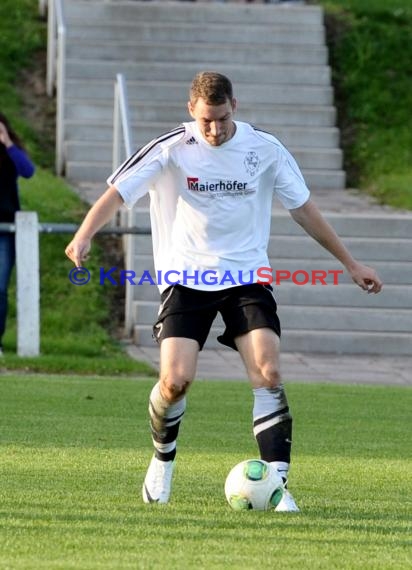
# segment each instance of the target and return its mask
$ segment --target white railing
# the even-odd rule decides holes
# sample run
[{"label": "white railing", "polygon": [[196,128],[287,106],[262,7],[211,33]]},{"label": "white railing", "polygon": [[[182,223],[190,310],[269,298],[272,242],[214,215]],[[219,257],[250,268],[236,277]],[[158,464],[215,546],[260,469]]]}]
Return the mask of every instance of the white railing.
[{"label": "white railing", "polygon": [[[132,135],[130,125],[129,107],[126,82],[125,77],[121,74],[117,74],[114,91],[113,135],[112,171],[115,171],[124,159],[132,154],[133,148]],[[125,289],[125,333],[128,337],[132,332],[133,322],[132,314],[133,304],[133,287],[127,279]],[[123,240],[123,245],[125,252],[125,263],[126,269],[130,269],[134,266],[135,260],[135,241],[132,235],[126,234]],[[134,224],[134,211],[132,209],[127,212],[123,221],[130,229]]]},{"label": "white railing", "polygon": [[[47,93],[51,98],[56,91],[56,171],[58,175],[63,174],[65,158],[64,155],[64,105],[66,54],[66,27],[64,14],[62,0],[47,0],[48,29],[47,50],[47,70],[46,85]],[[45,8],[46,0],[40,3],[40,10]]]},{"label": "white railing", "polygon": [[112,167],[113,171],[117,168],[124,159],[132,154],[133,149],[132,136],[130,125],[129,108],[126,81],[124,75],[119,73],[116,77],[114,92],[114,104],[113,127],[113,144]]},{"label": "white railing", "polygon": [[40,349],[40,293],[39,270],[39,248],[38,219],[36,212],[19,212],[15,215],[16,273],[17,338],[17,351],[19,356],[33,357],[39,355]]},{"label": "white railing", "polygon": [[[75,224],[59,223],[39,223],[37,212],[18,211],[16,214],[14,223],[0,223],[0,233],[15,233],[16,254],[16,297],[17,319],[17,355],[24,357],[34,357],[40,355],[40,268],[39,264],[40,252],[39,248],[40,244],[39,233],[56,234],[68,234],[72,235],[77,231],[79,226]],[[150,235],[151,229],[131,226],[119,228],[103,227],[98,234],[127,235],[131,234],[140,235]],[[71,281],[69,272],[69,278],[72,284],[81,286],[82,282]]]}]

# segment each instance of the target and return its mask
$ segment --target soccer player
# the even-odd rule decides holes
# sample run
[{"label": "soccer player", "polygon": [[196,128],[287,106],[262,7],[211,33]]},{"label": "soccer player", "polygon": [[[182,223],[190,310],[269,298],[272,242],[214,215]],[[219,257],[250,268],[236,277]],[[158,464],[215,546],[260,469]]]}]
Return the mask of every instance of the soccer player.
[{"label": "soccer player", "polygon": [[292,439],[292,418],[279,370],[279,350],[280,326],[271,287],[260,283],[255,271],[269,265],[267,251],[274,194],[298,224],[342,263],[356,284],[369,293],[378,293],[383,285],[374,270],[354,259],[315,205],[294,158],[274,136],[243,122],[235,121],[236,102],[230,80],[222,74],[206,71],[196,75],[191,85],[188,109],[193,121],[185,123],[153,140],[126,160],[108,180],[109,187],[91,209],[66,250],[67,256],[79,267],[86,259],[93,236],[115,213],[124,202],[130,208],[149,190],[151,201],[150,209],[155,268],[163,274],[170,270],[183,277],[179,285],[160,284],[161,304],[153,330],[160,347],[160,377],[150,394],[149,411],[154,451],[143,486],[143,502],[168,503],[170,495],[178,432],[186,407],[186,394],[195,376],[198,354],[205,342],[217,313],[221,313],[226,329],[218,341],[240,352],[254,393],[253,429],[262,459],[274,464],[285,482],[285,493],[276,511],[299,511],[287,485]]}]

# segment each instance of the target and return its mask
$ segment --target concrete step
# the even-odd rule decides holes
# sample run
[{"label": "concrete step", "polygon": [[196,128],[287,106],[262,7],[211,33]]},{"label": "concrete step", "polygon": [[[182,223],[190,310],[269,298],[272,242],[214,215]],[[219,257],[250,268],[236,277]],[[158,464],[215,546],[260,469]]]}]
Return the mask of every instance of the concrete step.
[{"label": "concrete step", "polygon": [[[187,88],[194,76],[199,70],[199,62],[172,62],[118,61],[103,61],[83,58],[81,59],[73,59],[67,60],[66,69],[67,78],[94,80],[113,80],[120,70],[129,81],[179,81],[184,82]],[[318,87],[330,85],[330,68],[326,66],[300,65],[271,65],[269,74],[267,64],[255,63],[252,67],[243,64],[225,63],[219,63],[214,64],[215,71],[224,73],[231,78],[234,84],[249,82],[254,83],[261,82],[264,76],[266,85],[271,84],[293,86],[314,86]]]},{"label": "concrete step", "polygon": [[[106,165],[98,162],[67,161],[66,166],[65,174],[69,181],[75,184],[77,183],[98,182],[103,183],[109,177],[112,172],[111,163]],[[323,189],[341,189],[345,187],[345,172],[337,170],[315,170],[302,168],[302,173],[308,185],[312,190]]]},{"label": "concrete step", "polygon": [[[311,280],[316,277],[313,273],[322,271],[328,273],[326,280],[327,283],[332,283],[336,274],[339,284],[351,284],[352,280],[348,274],[343,268],[340,263],[334,260],[317,259],[281,259],[271,258],[270,262],[273,278],[278,277],[281,283],[284,284],[283,277],[287,275],[282,272],[289,272],[292,276],[296,272],[307,272]],[[412,285],[412,264],[408,262],[385,261],[373,262],[373,267],[378,273],[385,285],[393,284]],[[137,282],[142,275],[148,272],[155,280],[156,274],[152,256],[139,254],[135,258],[132,269],[135,273]],[[303,280],[302,274],[296,274],[296,280]],[[337,271],[343,270],[343,273],[335,274],[327,272]]]},{"label": "concrete step", "polygon": [[[381,238],[393,240],[400,238],[407,240],[411,240],[412,236],[412,213],[387,213],[385,216],[380,213],[341,213],[324,211],[323,214],[339,235],[343,238]],[[284,210],[277,210],[272,213],[271,226],[273,235],[288,236],[306,236],[305,231],[297,224],[293,220],[288,212]],[[145,208],[140,208],[135,214],[135,218],[138,223],[149,222],[149,211]],[[312,198],[316,203],[316,194]]]},{"label": "concrete step", "polygon": [[[268,85],[262,82],[258,84],[246,83],[236,83],[235,88],[236,96],[239,100],[241,106],[282,104],[290,106],[297,105],[302,105],[307,108],[313,106],[317,109],[331,106],[333,102],[333,91],[331,86],[308,86]],[[143,81],[127,81],[128,96],[130,101],[137,100],[158,103],[174,102],[185,106],[188,99],[189,86],[186,82],[164,81],[159,80],[148,83]],[[101,100],[113,100],[115,75],[112,80],[96,80],[92,82],[87,81],[87,78],[83,81],[68,78],[65,92],[66,98],[88,98],[97,102]],[[122,72],[123,68],[119,67],[118,72]]]},{"label": "concrete step", "polygon": [[[289,282],[283,282],[275,288],[275,297],[280,307],[287,305],[301,307],[302,311],[307,307],[330,307],[334,308],[343,307],[352,308],[387,309],[412,310],[412,293],[410,285],[385,285],[383,291],[378,295],[369,295],[353,284],[340,283],[336,286],[332,285],[323,286],[319,285],[309,285],[299,286]],[[141,301],[159,301],[159,294],[157,286],[146,283],[136,286],[136,293]],[[107,283],[108,287],[113,286]]]},{"label": "concrete step", "polygon": [[[246,121],[270,132],[280,127],[294,127],[298,129],[314,128],[318,129],[335,128],[336,112],[334,107],[328,106],[301,106],[281,104],[262,104],[257,108],[246,103],[241,103],[236,113],[236,119]],[[83,140],[88,134],[89,129],[94,140],[105,140],[107,135],[113,132],[113,87],[107,100],[90,100],[86,98],[86,85],[77,84],[80,98],[83,93],[83,99],[67,99],[65,113],[68,128],[77,129],[82,128],[82,136],[74,137]],[[162,101],[152,102],[129,99],[129,108],[132,125],[137,129],[142,122],[169,122],[174,124],[189,120],[191,120],[185,102],[168,102]]]},{"label": "concrete step", "polygon": [[197,2],[195,11],[190,4],[176,1],[168,1],[165,9],[165,1],[140,2],[134,1],[119,1],[111,2],[105,1],[78,0],[65,3],[65,15],[69,23],[76,20],[85,22],[92,12],[95,21],[109,22],[127,21],[125,22],[142,21],[157,22],[167,19],[168,22],[175,22],[179,24],[183,21],[189,24],[196,25],[200,22],[207,22],[233,25],[238,24],[248,25],[252,21],[257,25],[266,25],[269,19],[279,25],[298,25],[323,27],[323,14],[319,6],[294,6],[292,11],[287,6],[265,5],[254,5],[223,3],[222,4]]},{"label": "concrete step", "polygon": [[[370,263],[377,261],[384,261],[411,262],[411,239],[396,238],[392,239],[389,238],[347,237],[342,240],[356,258],[360,260],[366,260]],[[316,260],[329,259],[334,259],[329,252],[323,248],[315,241],[305,236],[280,236],[272,234],[269,239],[268,252],[269,259],[281,259],[285,258],[291,260],[312,259]],[[152,254],[151,242],[146,236],[136,236],[136,250],[143,254]]]},{"label": "concrete step", "polygon": [[301,332],[297,331],[285,331],[281,342],[283,352],[317,352],[325,354],[383,354],[397,356],[406,355],[410,355],[410,348],[412,345],[412,334],[408,333],[363,332],[341,331],[322,331],[310,333],[306,331]]},{"label": "concrete step", "polygon": [[287,305],[292,305],[304,307],[311,306],[321,306],[363,308],[361,307],[384,309],[412,309],[412,296],[411,287],[407,285],[387,285],[379,295],[369,295],[356,286],[351,284],[346,285],[342,283],[337,286],[300,286],[285,284],[282,283],[276,290],[275,296],[280,306]]},{"label": "concrete step", "polygon": [[[282,330],[313,331],[337,331],[407,333],[412,334],[412,309],[382,309],[314,306],[306,308],[283,305],[278,307],[278,312],[281,323]],[[133,303],[134,321],[140,325],[153,325],[157,317],[159,302],[142,301]],[[220,314],[218,314],[212,326],[223,331],[224,322]]]},{"label": "concrete step", "polygon": [[[400,238],[412,240],[412,212],[398,213],[388,213],[385,215],[378,213],[349,213],[323,212],[324,217],[330,222],[341,237],[360,237],[373,238],[375,237],[393,239]],[[304,230],[294,221],[286,210],[280,210],[276,209],[272,213],[271,221],[272,235],[285,236],[304,236],[308,239]],[[150,223],[149,207],[138,207],[134,209],[134,223],[139,226],[145,227],[149,227]]]},{"label": "concrete step", "polygon": [[[283,330],[281,342],[282,352],[316,352],[326,354],[365,354],[410,355],[412,340],[412,335],[408,333],[390,333],[323,331],[299,331]],[[155,346],[156,344],[152,337],[152,327],[148,325],[134,327],[133,339],[136,344],[144,346]],[[223,348],[217,340],[217,336],[221,334],[221,330],[212,328],[204,348]]]},{"label": "concrete step", "polygon": [[276,44],[268,45],[263,50],[261,44],[249,42],[246,47],[241,43],[224,43],[211,45],[206,48],[201,42],[186,43],[183,50],[182,45],[173,41],[158,43],[147,41],[140,41],[138,37],[127,41],[117,38],[112,43],[105,40],[84,38],[68,44],[66,55],[68,59],[83,59],[86,53],[88,59],[110,61],[114,60],[123,61],[146,61],[158,62],[162,61],[185,62],[195,62],[199,65],[204,64],[217,64],[223,61],[229,61],[235,64],[254,65],[258,60],[260,64],[281,65],[304,65],[317,66],[328,65],[328,52],[324,45],[308,44],[303,50],[301,46]]},{"label": "concrete step", "polygon": [[[286,147],[299,147],[332,148],[338,146],[339,130],[334,127],[293,127],[270,125],[259,125],[262,130],[273,133]],[[80,148],[90,146],[90,140],[97,149],[109,145],[113,134],[113,125],[106,120],[105,124],[100,123],[98,118],[94,118],[96,122],[94,129],[91,124],[84,126],[84,130],[78,130],[79,123],[69,123],[66,132],[70,147],[77,144]],[[165,132],[177,126],[181,121],[168,123],[136,121],[131,125],[133,144],[137,148],[149,142],[153,137]],[[76,158],[69,149],[66,156]],[[83,132],[89,136],[86,140],[82,135]],[[184,116],[183,121],[188,121],[190,117]],[[79,119],[81,113],[76,113]],[[106,111],[113,113],[112,109]],[[83,114],[87,115],[86,109]]]},{"label": "concrete step", "polygon": [[258,43],[263,46],[280,44],[287,45],[323,45],[325,41],[325,32],[323,27],[306,25],[302,26],[287,24],[280,25],[271,23],[264,25],[253,22],[242,26],[234,24],[229,26],[223,22],[209,24],[200,22],[186,22],[139,21],[135,19],[125,22],[96,22],[92,20],[77,20],[71,19],[68,23],[68,41],[85,40],[83,39],[113,41],[121,37],[123,41],[137,38],[141,41],[150,41],[154,43],[169,42],[172,37],[174,42],[185,44],[195,42],[222,43]]},{"label": "concrete step", "polygon": [[[291,152],[302,169],[306,168],[330,170],[339,169],[342,167],[342,153],[339,149],[321,148],[311,147],[290,147]],[[69,162],[88,161],[110,165],[112,158],[112,145],[109,143],[93,143],[92,146],[89,142],[73,141],[66,144],[66,157]],[[147,128],[147,136],[140,136],[134,139],[137,147],[142,146],[156,136],[155,133],[160,134],[167,131],[168,128],[150,131]]]},{"label": "concrete step", "polygon": [[[382,238],[368,238],[346,237],[343,241],[356,258],[361,260],[366,258],[369,262],[389,260],[411,262],[411,249],[410,251],[411,240],[398,238],[394,239]],[[315,242],[304,237],[293,237],[271,236],[269,240],[268,254],[270,258],[284,256],[290,259],[295,258],[299,259],[313,257],[316,259],[331,258],[330,254]]]},{"label": "concrete step", "polygon": [[339,331],[320,331],[316,332],[302,331],[303,332],[286,330],[282,336],[281,345],[284,352],[298,352],[349,354],[409,355],[411,354],[412,338],[412,334],[408,333],[365,332]]},{"label": "concrete step", "polygon": [[391,333],[409,333],[412,337],[412,309],[388,309],[320,307],[306,307],[304,312],[301,307],[285,306],[280,306],[278,312],[283,328],[287,330],[308,331],[329,331],[333,332],[340,331]]}]

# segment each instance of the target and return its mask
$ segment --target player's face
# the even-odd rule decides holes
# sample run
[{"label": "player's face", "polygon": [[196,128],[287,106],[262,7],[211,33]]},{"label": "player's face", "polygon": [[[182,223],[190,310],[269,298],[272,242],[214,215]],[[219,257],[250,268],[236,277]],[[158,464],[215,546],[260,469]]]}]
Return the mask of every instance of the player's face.
[{"label": "player's face", "polygon": [[236,128],[232,118],[236,107],[236,100],[227,100],[226,103],[219,105],[210,105],[206,103],[204,99],[200,98],[193,104],[189,101],[188,105],[189,113],[196,122],[203,136],[207,142],[213,146],[220,146],[231,138],[234,134]]}]

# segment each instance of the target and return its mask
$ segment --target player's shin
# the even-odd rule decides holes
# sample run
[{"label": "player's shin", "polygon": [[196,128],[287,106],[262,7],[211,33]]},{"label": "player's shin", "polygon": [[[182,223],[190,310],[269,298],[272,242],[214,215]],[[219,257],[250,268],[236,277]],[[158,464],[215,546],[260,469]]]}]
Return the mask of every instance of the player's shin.
[{"label": "player's shin", "polygon": [[172,404],[170,404],[165,400],[160,391],[160,385],[158,382],[151,391],[149,402],[149,407],[150,423],[152,434],[152,439],[155,450],[155,457],[161,461],[170,461],[174,460],[176,453],[176,443],[180,426],[186,407],[186,398],[184,397],[180,400]]}]

